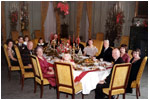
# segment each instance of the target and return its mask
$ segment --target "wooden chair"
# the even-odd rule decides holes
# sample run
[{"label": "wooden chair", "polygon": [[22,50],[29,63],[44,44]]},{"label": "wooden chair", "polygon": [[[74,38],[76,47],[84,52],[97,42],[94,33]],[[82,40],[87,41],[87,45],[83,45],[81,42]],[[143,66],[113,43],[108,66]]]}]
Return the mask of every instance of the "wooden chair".
[{"label": "wooden chair", "polygon": [[35,93],[36,93],[37,83],[39,84],[41,89],[40,98],[42,98],[43,94],[43,86],[46,85],[50,85],[49,81],[47,79],[43,78],[43,77],[40,65],[37,57],[33,55],[31,55],[32,62],[34,71],[35,79],[34,92]]},{"label": "wooden chair", "polygon": [[108,95],[109,95],[109,99],[110,99],[112,95],[116,95],[123,94],[123,99],[125,99],[125,92],[127,85],[129,77],[131,66],[131,64],[129,63],[125,63],[121,64],[116,64],[113,69],[110,83],[109,88],[103,88],[103,92]]},{"label": "wooden chair", "polygon": [[13,31],[11,32],[12,38],[13,42],[14,41],[18,40],[19,34],[19,32],[17,31]]},{"label": "wooden chair", "polygon": [[131,60],[132,56],[132,50],[128,50],[128,54]]},{"label": "wooden chair", "polygon": [[86,47],[86,43],[84,42],[80,42],[80,45],[81,43],[84,47],[85,48]]},{"label": "wooden chair", "polygon": [[103,41],[104,39],[104,33],[99,33],[99,31],[96,35],[96,40],[98,40]]},{"label": "wooden chair", "polygon": [[25,72],[25,69],[32,69],[28,66],[24,66],[22,60],[20,53],[20,52],[17,46],[16,45],[14,46],[17,57],[20,67],[21,71],[21,81],[22,85],[21,89],[23,90],[24,84],[24,79],[29,78],[34,78],[34,73],[32,72]]},{"label": "wooden chair", "polygon": [[98,48],[98,53],[96,53],[96,56],[98,56],[101,52],[103,45],[103,41],[97,40],[93,40],[93,45],[96,46],[97,50]]},{"label": "wooden chair", "polygon": [[140,91],[140,81],[145,67],[147,61],[147,57],[147,56],[143,58],[145,59],[143,59],[141,64],[137,75],[136,80],[134,80],[131,84],[131,88],[136,88],[136,98],[138,99],[139,96],[141,96]]},{"label": "wooden chair", "polygon": [[36,39],[43,38],[43,37],[40,30],[35,30],[34,33],[35,33],[35,37]]},{"label": "wooden chair", "polygon": [[27,35],[31,40],[31,36],[29,31],[28,30],[24,30],[23,32],[23,36]]},{"label": "wooden chair", "polygon": [[120,46],[122,44],[126,44],[128,47],[129,43],[129,36],[122,36],[121,39]]},{"label": "wooden chair", "polygon": [[[67,63],[55,62],[55,70],[57,85],[57,98],[58,100],[60,96],[60,92],[67,93],[67,94],[71,94],[73,99],[75,98],[75,94],[76,94],[82,91],[82,83],[78,82],[80,83],[74,83],[73,74],[72,66],[71,65]],[[84,98],[84,96],[82,93],[82,98]]]},{"label": "wooden chair", "polygon": [[10,60],[9,56],[8,58],[7,44],[4,44],[3,48],[4,46],[4,51],[8,65],[8,77],[10,81],[11,77],[11,71],[19,71],[20,69],[20,67],[18,66],[12,66]]},{"label": "wooden chair", "polygon": [[38,43],[38,39],[34,39],[30,41],[34,42],[33,43],[33,48],[36,48]]}]

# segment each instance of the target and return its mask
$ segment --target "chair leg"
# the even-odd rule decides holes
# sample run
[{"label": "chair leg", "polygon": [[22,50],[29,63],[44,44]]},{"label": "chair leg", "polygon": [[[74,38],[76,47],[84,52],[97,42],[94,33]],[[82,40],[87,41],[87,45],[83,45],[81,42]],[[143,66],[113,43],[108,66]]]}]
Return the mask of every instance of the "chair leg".
[{"label": "chair leg", "polygon": [[37,83],[35,80],[34,85],[34,93],[36,93]]},{"label": "chair leg", "polygon": [[109,93],[109,99],[111,99],[111,93]]},{"label": "chair leg", "polygon": [[72,99],[75,99],[75,95],[74,97],[75,94],[72,94]]},{"label": "chair leg", "polygon": [[57,91],[57,99],[59,99],[60,95],[59,91]]},{"label": "chair leg", "polygon": [[136,87],[136,97],[138,100],[138,87]]},{"label": "chair leg", "polygon": [[49,85],[49,89],[51,89],[51,85]]},{"label": "chair leg", "polygon": [[43,84],[41,84],[41,91],[40,98],[42,98],[43,92]]},{"label": "chair leg", "polygon": [[123,95],[123,99],[125,99],[125,92]]},{"label": "chair leg", "polygon": [[81,93],[82,95],[82,99],[84,99],[84,95],[85,94]]},{"label": "chair leg", "polygon": [[138,88],[139,94],[139,96],[141,96],[140,89],[140,85]]},{"label": "chair leg", "polygon": [[24,86],[24,76],[22,76],[22,86],[21,90],[23,90]]},{"label": "chair leg", "polygon": [[118,94],[116,99],[120,98],[119,97],[119,94]]},{"label": "chair leg", "polygon": [[68,94],[66,94],[66,98],[68,98]]}]

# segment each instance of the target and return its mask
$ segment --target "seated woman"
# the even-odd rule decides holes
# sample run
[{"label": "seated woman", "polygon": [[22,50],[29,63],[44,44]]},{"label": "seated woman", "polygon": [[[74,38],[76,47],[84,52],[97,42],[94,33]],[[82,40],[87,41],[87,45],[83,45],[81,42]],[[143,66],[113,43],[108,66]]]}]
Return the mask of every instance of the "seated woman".
[{"label": "seated woman", "polygon": [[24,43],[23,43],[26,47],[29,40],[29,38],[26,34],[24,38]]},{"label": "seated woman", "polygon": [[45,47],[45,44],[42,38],[39,38],[37,46],[40,46]]},{"label": "seated woman", "polygon": [[7,48],[8,55],[10,59],[11,65],[14,66],[19,66],[17,58],[13,47],[13,41],[10,39],[8,39],[6,43],[8,47]]},{"label": "seated woman", "polygon": [[92,57],[94,57],[98,51],[98,50],[93,44],[93,42],[90,38],[88,41],[89,46],[85,47],[83,51],[84,51],[84,55]]},{"label": "seated woman", "polygon": [[40,64],[43,75],[44,78],[48,79],[49,83],[50,81],[51,86],[56,86],[56,82],[54,72],[53,67],[50,66],[50,65],[43,56],[43,48],[40,46],[39,45],[36,49],[36,53]]},{"label": "seated woman", "polygon": [[127,53],[127,46],[128,45],[122,44],[120,48],[120,55],[125,63],[129,63],[130,62],[130,58],[128,54]]},{"label": "seated woman", "polygon": [[132,81],[136,80],[137,75],[142,61],[141,56],[140,58],[141,53],[140,49],[135,49],[137,50],[133,50],[132,55],[133,57],[130,61],[130,63],[132,63],[130,74],[129,81],[128,79],[128,84],[126,89],[126,93],[132,93],[132,90],[131,85]]}]

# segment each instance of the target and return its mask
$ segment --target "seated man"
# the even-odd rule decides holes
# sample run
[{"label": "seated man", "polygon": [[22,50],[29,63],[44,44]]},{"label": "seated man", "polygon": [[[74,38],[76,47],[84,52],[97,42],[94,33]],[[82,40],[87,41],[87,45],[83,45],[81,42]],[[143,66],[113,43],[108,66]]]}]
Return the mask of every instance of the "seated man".
[{"label": "seated man", "polygon": [[99,56],[95,57],[98,59],[103,58],[104,61],[108,61],[109,62],[113,61],[112,54],[112,49],[113,48],[109,47],[109,40],[104,40],[104,45],[101,52]]},{"label": "seated man", "polygon": [[[75,42],[75,46],[77,49],[79,45],[79,49],[80,47],[83,54],[84,53],[83,50],[84,50],[84,46],[79,42],[81,42],[79,37],[77,38],[76,38]],[[75,49],[75,53],[78,53],[79,52],[78,48],[76,51]],[[73,43],[71,43],[72,45],[73,47]]]},{"label": "seated man", "polygon": [[21,36],[18,37],[18,41],[17,45],[19,49],[20,53],[21,53],[23,49],[25,49],[26,46],[23,44],[23,37]]},{"label": "seated man", "polygon": [[[106,76],[108,77],[104,80],[99,81],[99,82],[96,87],[95,92],[95,99],[101,99],[105,98],[106,94],[104,94],[102,89],[104,88],[108,88],[110,83],[111,78],[113,69],[112,67],[109,76]],[[120,52],[117,48],[113,50],[112,53],[112,57],[114,58],[114,62],[113,67],[114,67],[115,63],[116,64],[124,63],[122,58],[120,56]]]},{"label": "seated man", "polygon": [[30,55],[33,54],[33,43],[34,42],[30,41],[27,43],[27,47],[22,51],[21,55],[24,67],[25,66],[30,66],[32,68],[31,62],[32,64],[31,60]]}]

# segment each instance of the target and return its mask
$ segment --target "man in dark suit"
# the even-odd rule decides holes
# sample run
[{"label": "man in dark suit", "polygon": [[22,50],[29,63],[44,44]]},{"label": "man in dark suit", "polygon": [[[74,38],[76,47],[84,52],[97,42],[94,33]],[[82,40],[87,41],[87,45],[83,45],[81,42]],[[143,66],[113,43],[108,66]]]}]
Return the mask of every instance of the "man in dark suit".
[{"label": "man in dark suit", "polygon": [[120,52],[117,48],[112,51],[112,56],[114,59],[115,60],[112,68],[110,72],[109,76],[107,76],[105,80],[103,80],[99,81],[99,82],[96,87],[95,92],[95,99],[104,99],[106,95],[106,94],[103,93],[102,89],[104,88],[108,88],[110,83],[112,73],[114,65],[117,64],[124,63],[121,57],[120,56]]},{"label": "man in dark suit", "polygon": [[17,45],[19,49],[20,53],[22,53],[23,49],[25,49],[26,46],[23,44],[23,37],[21,36],[18,37],[18,41]]},{"label": "man in dark suit", "polygon": [[108,61],[109,62],[113,61],[112,54],[112,49],[113,48],[109,47],[109,40],[104,40],[104,45],[101,52],[99,56],[95,57],[98,59],[103,58],[104,61]]},{"label": "man in dark suit", "polygon": [[30,55],[33,54],[33,43],[34,42],[30,41],[27,43],[27,47],[24,47],[26,48],[22,51],[21,55],[24,67],[25,66],[30,66],[32,69],[32,64],[31,60]]}]

